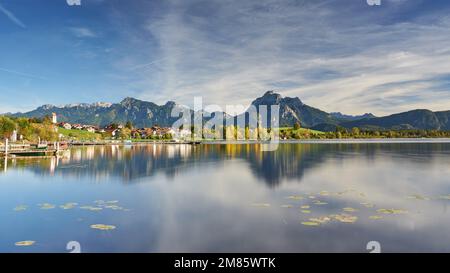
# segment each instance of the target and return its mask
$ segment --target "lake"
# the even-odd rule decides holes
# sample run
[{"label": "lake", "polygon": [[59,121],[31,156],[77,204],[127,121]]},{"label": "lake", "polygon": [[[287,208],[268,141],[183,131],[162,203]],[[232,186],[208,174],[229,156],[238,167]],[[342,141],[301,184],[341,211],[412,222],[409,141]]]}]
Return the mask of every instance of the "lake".
[{"label": "lake", "polygon": [[[80,242],[82,252],[368,252],[365,245],[370,241],[380,242],[382,252],[450,252],[450,143],[431,142],[427,143],[355,143],[334,142],[330,143],[283,143],[275,152],[262,152],[260,144],[222,144],[186,145],[166,144],[123,146],[96,146],[73,148],[63,158],[19,159],[0,160],[0,252],[68,252],[65,245],[70,241]],[[14,245],[24,241],[35,241],[27,246]]]}]

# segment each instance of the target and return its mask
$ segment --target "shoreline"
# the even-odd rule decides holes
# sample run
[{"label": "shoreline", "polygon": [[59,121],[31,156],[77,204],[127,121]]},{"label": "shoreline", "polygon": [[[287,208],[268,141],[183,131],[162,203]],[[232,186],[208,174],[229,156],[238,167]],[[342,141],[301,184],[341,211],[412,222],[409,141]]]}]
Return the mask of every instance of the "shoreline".
[{"label": "shoreline", "polygon": [[180,142],[168,141],[150,141],[126,143],[122,142],[114,142],[90,144],[81,144],[69,145],[72,146],[88,146],[111,145],[121,145],[125,146],[144,145],[164,144],[165,145],[171,144],[176,145],[187,145],[210,144],[216,144],[220,145],[229,144],[234,144],[238,145],[245,144],[290,144],[303,143],[307,144],[311,143],[324,144],[342,144],[365,143],[436,143],[450,143],[450,138],[358,138],[352,139],[296,139],[278,140],[277,142],[250,140],[233,140],[229,141],[225,140],[200,140],[195,143],[187,141]]}]

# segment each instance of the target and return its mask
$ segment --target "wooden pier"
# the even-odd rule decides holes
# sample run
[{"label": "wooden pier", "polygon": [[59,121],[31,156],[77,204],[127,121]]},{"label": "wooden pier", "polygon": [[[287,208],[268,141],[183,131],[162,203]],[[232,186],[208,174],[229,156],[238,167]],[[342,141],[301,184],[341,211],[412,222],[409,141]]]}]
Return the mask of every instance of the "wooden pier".
[{"label": "wooden pier", "polygon": [[67,149],[67,145],[62,145],[58,142],[51,143],[47,144],[31,144],[21,143],[23,144],[15,143],[11,143],[10,144],[8,140],[4,140],[6,141],[0,145],[0,157],[30,157],[57,156],[62,152]]}]

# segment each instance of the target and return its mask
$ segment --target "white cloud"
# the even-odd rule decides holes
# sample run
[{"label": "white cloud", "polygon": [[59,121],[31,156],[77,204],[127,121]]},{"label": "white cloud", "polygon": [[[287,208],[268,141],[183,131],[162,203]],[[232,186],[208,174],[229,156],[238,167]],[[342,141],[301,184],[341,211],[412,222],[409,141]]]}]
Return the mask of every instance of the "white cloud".
[{"label": "white cloud", "polygon": [[[339,5],[334,1],[198,1],[171,1],[166,11],[158,16],[149,18],[147,25],[148,34],[157,42],[157,48],[151,48],[151,60],[128,64],[140,78],[129,85],[135,90],[143,90],[139,97],[158,102],[175,100],[185,104],[192,104],[194,96],[204,96],[204,103],[235,104],[247,104],[266,90],[276,89],[285,95],[298,96],[307,103],[327,111],[339,111],[351,114],[370,112],[380,115],[418,108],[429,108],[433,110],[450,110],[450,92],[440,79],[450,75],[450,51],[445,48],[450,42],[450,20],[445,10],[413,15],[407,19],[399,19],[402,11],[411,10],[419,1],[384,1],[383,6],[376,10],[366,5],[357,5],[349,1]],[[137,71],[136,66],[149,63]]]}]

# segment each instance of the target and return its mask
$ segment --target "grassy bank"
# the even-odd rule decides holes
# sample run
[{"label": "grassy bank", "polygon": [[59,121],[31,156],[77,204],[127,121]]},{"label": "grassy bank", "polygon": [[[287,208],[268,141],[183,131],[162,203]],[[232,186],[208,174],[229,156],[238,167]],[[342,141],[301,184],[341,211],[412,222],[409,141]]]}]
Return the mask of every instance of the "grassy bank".
[{"label": "grassy bank", "polygon": [[83,130],[69,129],[62,128],[58,128],[58,133],[62,134],[63,135],[65,139],[77,140],[81,141],[102,140],[103,136],[99,133],[94,133]]}]

